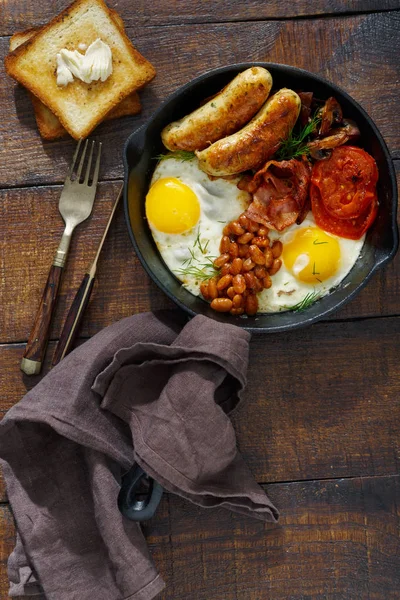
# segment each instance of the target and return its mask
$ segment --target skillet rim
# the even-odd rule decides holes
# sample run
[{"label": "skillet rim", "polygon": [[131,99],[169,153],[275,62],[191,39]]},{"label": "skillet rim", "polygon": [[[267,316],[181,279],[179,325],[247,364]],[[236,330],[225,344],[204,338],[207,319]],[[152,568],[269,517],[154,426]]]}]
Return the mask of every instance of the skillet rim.
[{"label": "skillet rim", "polygon": [[[344,97],[353,108],[361,114],[372,130],[379,144],[387,167],[390,184],[392,216],[388,231],[392,236],[392,247],[375,256],[372,267],[363,280],[354,286],[352,290],[341,299],[313,315],[307,316],[307,309],[303,312],[292,312],[296,317],[295,321],[284,325],[254,326],[254,321],[265,316],[279,315],[279,313],[259,313],[253,317],[248,317],[253,323],[246,324],[247,318],[226,319],[226,315],[211,311],[206,315],[216,320],[238,326],[252,333],[259,333],[280,332],[298,329],[322,320],[342,308],[356,296],[365,287],[376,271],[382,268],[393,259],[398,249],[399,241],[397,222],[398,192],[394,165],[387,146],[382,135],[372,119],[361,105],[344,90],[324,77],[306,70],[286,64],[255,61],[249,62],[234,63],[206,71],[179,87],[167,97],[145,122],[130,134],[125,143],[123,152],[124,174],[124,213],[129,235],[135,251],[143,267],[154,283],[179,307],[185,312],[192,316],[200,313],[192,309],[183,302],[161,282],[148,265],[139,247],[132,229],[129,211],[129,179],[132,169],[128,156],[132,140],[141,140],[148,129],[170,105],[192,88],[210,78],[232,72],[232,78],[239,72],[253,66],[258,66],[278,71],[282,74],[293,75],[313,79]],[[332,298],[332,294],[329,293],[320,300]]]}]

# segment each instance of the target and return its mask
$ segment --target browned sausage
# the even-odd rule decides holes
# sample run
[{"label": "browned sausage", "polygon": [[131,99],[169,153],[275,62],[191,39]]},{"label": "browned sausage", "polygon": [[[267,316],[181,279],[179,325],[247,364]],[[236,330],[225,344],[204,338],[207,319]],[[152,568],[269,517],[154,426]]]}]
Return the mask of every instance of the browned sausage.
[{"label": "browned sausage", "polygon": [[267,99],[272,86],[272,78],[269,72],[261,67],[252,67],[237,75],[222,91],[201,107],[178,121],[171,123],[164,128],[161,135],[164,144],[170,151],[183,150],[190,151],[201,150],[217,140],[229,135],[243,127],[257,112]]},{"label": "browned sausage", "polygon": [[232,135],[221,139],[202,151],[196,151],[200,168],[207,173],[214,176],[224,176],[236,174],[244,171],[256,168],[263,164],[278,150],[282,140],[286,139],[294,126],[298,117],[301,105],[301,101],[299,97],[294,91],[283,88],[271,97],[252,120],[244,128]]}]

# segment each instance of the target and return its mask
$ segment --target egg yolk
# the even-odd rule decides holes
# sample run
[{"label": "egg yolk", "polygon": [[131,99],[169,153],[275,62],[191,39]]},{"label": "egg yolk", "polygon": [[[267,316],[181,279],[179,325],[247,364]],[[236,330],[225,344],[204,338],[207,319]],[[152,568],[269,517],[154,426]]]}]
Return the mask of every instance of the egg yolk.
[{"label": "egg yolk", "polygon": [[292,240],[283,246],[282,258],[286,266],[298,280],[307,283],[315,283],[324,281],[333,275],[338,269],[340,258],[340,247],[337,240],[316,227],[311,227],[302,229],[296,233]]},{"label": "egg yolk", "polygon": [[152,185],[146,197],[146,215],[148,220],[155,228],[161,232],[172,234],[179,234],[191,229],[198,221],[200,217],[200,205],[196,194],[186,185],[176,178],[171,177],[160,179]]}]

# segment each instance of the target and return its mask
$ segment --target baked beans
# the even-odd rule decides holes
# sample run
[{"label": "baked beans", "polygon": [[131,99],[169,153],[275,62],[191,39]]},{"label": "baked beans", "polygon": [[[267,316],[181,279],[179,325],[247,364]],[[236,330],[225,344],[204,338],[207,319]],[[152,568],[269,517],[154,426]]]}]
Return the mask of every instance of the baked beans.
[{"label": "baked beans", "polygon": [[278,272],[282,264],[280,257],[282,253],[282,244],[278,239],[270,243],[268,228],[252,220],[243,213],[235,220],[225,225],[220,243],[220,255],[214,261],[214,267],[219,270],[218,275],[202,282],[200,286],[201,293],[205,299],[211,302],[211,308],[218,312],[229,312],[233,315],[256,315],[258,308],[258,302],[257,293],[272,286],[272,276]]}]

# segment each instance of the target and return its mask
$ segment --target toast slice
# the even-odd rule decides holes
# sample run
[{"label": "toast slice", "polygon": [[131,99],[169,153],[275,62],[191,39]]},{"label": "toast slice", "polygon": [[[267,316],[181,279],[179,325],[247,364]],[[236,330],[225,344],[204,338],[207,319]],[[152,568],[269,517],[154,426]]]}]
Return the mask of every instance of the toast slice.
[{"label": "toast slice", "polygon": [[[54,140],[69,135],[58,119],[45,104],[30,92],[29,92],[33,106],[39,131],[42,137],[47,140]],[[141,112],[141,104],[137,92],[133,92],[112,109],[107,115],[104,120],[114,119],[122,116],[135,115]],[[40,31],[41,27],[31,28],[22,32],[15,33],[10,39],[9,49],[11,53],[18,47],[30,39]],[[124,29],[123,21],[116,11],[110,9],[113,17],[120,29]]]},{"label": "toast slice", "polygon": [[[73,4],[7,56],[5,62],[7,73],[28,89],[51,110],[68,132],[76,139],[85,138],[108,114],[116,106],[131,93],[141,88],[155,76],[155,68],[133,46],[113,17],[113,13],[102,0],[76,0]],[[56,85],[56,55],[62,48],[75,49],[82,43],[89,45],[98,38],[110,46],[113,59],[113,72],[105,82],[98,81],[88,84],[77,79],[63,88]]]}]

